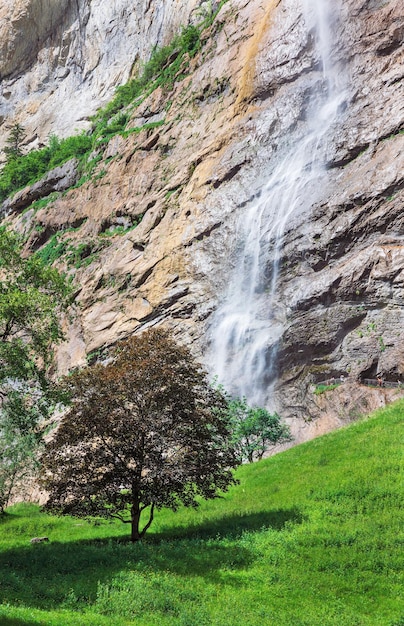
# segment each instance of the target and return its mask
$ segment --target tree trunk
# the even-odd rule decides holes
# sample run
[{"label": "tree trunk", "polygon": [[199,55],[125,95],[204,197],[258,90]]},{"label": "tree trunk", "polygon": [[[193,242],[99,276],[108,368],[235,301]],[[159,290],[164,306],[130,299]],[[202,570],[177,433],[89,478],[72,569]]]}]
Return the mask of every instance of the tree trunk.
[{"label": "tree trunk", "polygon": [[139,529],[140,519],[141,514],[140,503],[138,499],[135,499],[132,504],[131,517],[131,540],[133,543],[141,540],[142,536]]},{"label": "tree trunk", "polygon": [[133,543],[141,540],[150,526],[153,520],[154,516],[154,504],[151,505],[150,513],[148,521],[142,530],[140,530],[140,518],[142,513],[147,506],[140,507],[140,502],[138,498],[133,500],[131,514],[131,540]]}]

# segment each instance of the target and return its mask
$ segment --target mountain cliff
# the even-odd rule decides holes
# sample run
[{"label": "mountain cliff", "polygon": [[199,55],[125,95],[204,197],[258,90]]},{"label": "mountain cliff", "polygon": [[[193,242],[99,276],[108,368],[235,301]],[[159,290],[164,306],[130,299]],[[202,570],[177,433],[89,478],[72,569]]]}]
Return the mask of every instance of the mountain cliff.
[{"label": "mountain cliff", "polygon": [[165,0],[159,4],[144,0],[134,3],[126,0],[23,0],[2,0],[0,4],[0,77],[1,83],[0,106],[0,123],[23,122],[28,132],[27,143],[32,148],[45,143],[50,133],[67,136],[79,129],[88,129],[90,125],[88,119],[102,103],[110,99],[116,86],[126,81],[149,55],[153,47],[166,44],[182,26],[197,17],[198,9],[203,11],[205,3],[194,0]]},{"label": "mountain cliff", "polygon": [[[60,251],[56,262],[73,276],[77,287],[73,316],[65,322],[67,340],[58,353],[58,367],[61,372],[95,358],[103,348],[147,326],[163,323],[192,348],[214,375],[219,367],[215,326],[229,296],[229,285],[237,282],[244,227],[250,207],[268,196],[268,182],[306,139],[313,120],[313,104],[328,89],[312,13],[322,4],[313,0],[248,0],[230,0],[222,4],[168,0],[155,7],[148,0],[134,4],[123,0],[106,4],[96,0],[1,2],[1,114],[3,146],[9,125],[19,121],[27,131],[26,150],[44,145],[52,132],[64,137],[80,129],[95,129],[90,117],[111,98],[115,87],[136,76],[155,45],[166,45],[182,25],[202,24],[197,54],[185,54],[170,81],[147,90],[125,111],[125,130],[105,135],[93,148],[91,174],[78,182],[77,165],[71,161],[43,180],[20,191],[3,205],[4,218],[27,236],[27,250]],[[400,0],[348,0],[331,4],[332,36],[327,53],[332,60],[333,81],[339,88],[335,119],[326,127],[320,179],[303,181],[298,194],[305,197],[287,218],[275,246],[272,236],[256,245],[265,258],[266,276],[247,298],[259,296],[265,336],[264,365],[276,354],[274,371],[260,382],[260,397],[290,420],[299,440],[326,430],[388,401],[395,392],[387,389],[367,391],[358,383],[381,372],[387,380],[404,379],[404,256],[403,239],[404,135],[403,52],[404,12]],[[315,383],[343,375],[351,382],[324,396],[312,394]],[[174,64],[180,52],[174,49],[166,64]],[[269,331],[274,318],[278,329],[276,338]],[[245,367],[240,353],[239,373]]]}]

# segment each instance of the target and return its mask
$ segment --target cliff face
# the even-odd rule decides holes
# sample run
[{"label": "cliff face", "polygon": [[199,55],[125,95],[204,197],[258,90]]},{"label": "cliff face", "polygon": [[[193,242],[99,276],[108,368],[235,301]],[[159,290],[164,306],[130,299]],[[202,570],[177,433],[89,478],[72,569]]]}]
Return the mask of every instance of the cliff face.
[{"label": "cliff face", "polygon": [[[222,303],[240,251],[241,223],[279,162],[307,134],[309,97],[316,84],[321,90],[323,71],[310,27],[299,0],[274,0],[263,6],[260,0],[231,0],[225,4],[211,27],[203,33],[204,47],[169,90],[156,89],[134,110],[129,126],[140,130],[124,137],[117,135],[106,145],[92,180],[38,209],[11,202],[8,220],[27,234],[30,249],[39,249],[57,232],[70,251],[88,248],[80,268],[65,265],[75,276],[77,291],[75,321],[66,327],[69,339],[59,352],[60,371],[85,362],[85,355],[149,325],[165,323],[215,371],[212,336],[216,310]],[[333,65],[344,87],[337,120],[327,131],[326,167],[320,184],[308,189],[309,206],[288,218],[282,243],[276,292],[267,306],[280,312],[281,330],[277,347],[277,379],[270,395],[280,413],[290,418],[301,440],[387,401],[388,392],[365,393],[355,381],[323,398],[312,394],[312,383],[342,374],[354,380],[381,372],[395,381],[404,375],[404,258],[403,235],[404,138],[403,49],[404,18],[401,0],[346,0],[335,8]],[[176,26],[186,20],[199,3],[164,2],[159,10],[146,1],[129,8],[129,2],[68,2],[47,2],[46,16],[52,19],[52,28],[31,18],[24,22],[36,6],[35,1],[9,5],[3,1],[0,9],[11,13],[2,66],[3,118],[8,121],[18,118],[31,132],[31,142],[42,141],[51,131],[64,135],[70,129],[86,126],[86,118],[111,91],[111,86],[129,77],[133,61],[144,56],[152,43],[166,41]],[[37,43],[28,57],[16,34],[28,29]],[[268,266],[274,263],[275,252],[268,241]]]},{"label": "cliff face", "polygon": [[63,137],[89,127],[88,116],[112,96],[115,86],[125,82],[145,59],[155,45],[165,45],[179,28],[195,15],[204,3],[197,0],[167,0],[157,3],[146,0],[132,2],[126,0],[1,0],[0,5],[0,118],[1,139],[5,137],[1,123],[23,123],[28,133],[27,141],[30,147],[42,146],[51,132]]}]

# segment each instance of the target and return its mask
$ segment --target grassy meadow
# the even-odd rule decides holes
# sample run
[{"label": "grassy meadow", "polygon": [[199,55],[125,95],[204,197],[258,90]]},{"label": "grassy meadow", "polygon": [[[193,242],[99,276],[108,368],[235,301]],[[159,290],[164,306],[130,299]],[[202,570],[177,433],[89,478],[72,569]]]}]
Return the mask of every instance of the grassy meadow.
[{"label": "grassy meadow", "polygon": [[[0,626],[133,626],[404,626],[403,526],[404,516],[404,401],[399,402],[365,420],[255,464],[241,467],[237,473],[240,484],[218,500],[201,503],[199,510],[159,511],[148,535],[141,544],[131,545],[127,540],[128,527],[118,522],[90,521],[47,516],[34,505],[14,505],[0,522]],[[30,537],[48,535],[50,543],[30,545]]]}]

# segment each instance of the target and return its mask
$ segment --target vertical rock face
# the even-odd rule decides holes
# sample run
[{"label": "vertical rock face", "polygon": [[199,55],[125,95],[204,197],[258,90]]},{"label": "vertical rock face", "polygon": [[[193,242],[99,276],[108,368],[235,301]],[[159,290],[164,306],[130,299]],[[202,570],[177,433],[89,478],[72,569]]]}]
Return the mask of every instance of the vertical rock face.
[{"label": "vertical rock face", "polygon": [[[278,297],[287,303],[288,313],[279,353],[279,372],[283,390],[278,397],[285,411],[303,416],[318,416],[322,410],[308,393],[310,381],[322,380],[342,374],[356,380],[375,378],[378,371],[391,381],[403,380],[404,369],[403,300],[403,268],[404,260],[402,211],[403,207],[404,166],[403,13],[397,2],[379,2],[361,3],[343,3],[336,54],[340,56],[340,67],[347,77],[347,95],[345,109],[330,138],[327,185],[305,218],[292,224],[286,235]],[[354,413],[358,394],[351,393],[351,400],[345,396],[346,413]]]},{"label": "vertical rock face", "polygon": [[[210,344],[216,309],[222,305],[240,250],[243,220],[285,154],[301,141],[307,132],[309,96],[314,85],[323,86],[323,75],[310,26],[304,20],[303,3],[297,0],[228,0],[212,25],[203,35],[203,50],[185,66],[172,87],[153,91],[133,112],[129,127],[137,131],[125,137],[117,135],[104,147],[92,180],[56,198],[43,208],[27,208],[22,215],[16,206],[8,219],[26,235],[31,251],[50,244],[53,234],[65,243],[67,253],[59,264],[75,276],[77,313],[73,325],[65,324],[69,339],[59,352],[60,371],[85,362],[85,356],[149,325],[166,324],[181,340],[189,343],[215,374],[215,362]],[[270,398],[280,413],[295,421],[295,433],[303,440],[390,399],[387,392],[366,393],[356,381],[380,372],[393,380],[404,379],[404,261],[403,226],[404,175],[403,10],[401,0],[345,0],[335,9],[333,60],[345,90],[337,123],[330,127],[326,144],[326,169],[320,185],[311,183],[306,210],[290,215],[280,249],[280,262],[275,301],[266,303],[280,313],[282,325],[277,345],[277,381]],[[32,143],[43,141],[50,131],[63,135],[87,125],[87,117],[111,93],[113,86],[129,77],[134,60],[143,59],[154,43],[167,41],[177,26],[206,8],[206,2],[127,2],[80,1],[49,4],[56,30],[29,24],[38,44],[30,58],[18,49],[17,25],[35,2],[20,2],[2,40],[12,41],[2,57],[2,115],[7,122],[17,119],[31,132]],[[313,395],[313,383],[343,374],[354,381],[323,398]],[[268,269],[274,261],[273,242],[268,242]],[[270,271],[267,284],[259,286],[263,295],[270,286]],[[271,310],[264,312],[269,326]],[[17,59],[24,59],[23,74]]]},{"label": "vertical rock face", "polygon": [[2,123],[24,122],[31,148],[43,143],[53,131],[63,137],[89,127],[88,118],[100,105],[111,97],[116,86],[126,81],[137,66],[148,57],[153,46],[166,44],[183,24],[187,24],[191,16],[202,3],[197,0],[166,0],[157,3],[144,0],[133,2],[126,0],[16,0],[0,0],[0,78],[1,82],[0,103],[0,148],[3,144],[5,132]]}]

